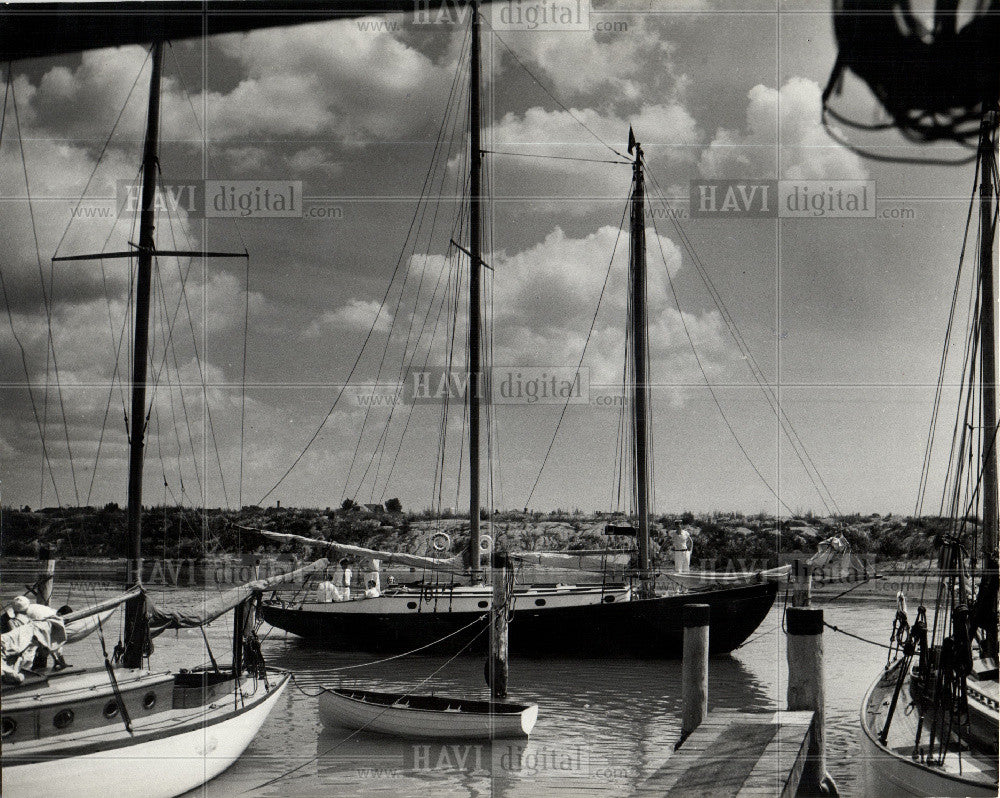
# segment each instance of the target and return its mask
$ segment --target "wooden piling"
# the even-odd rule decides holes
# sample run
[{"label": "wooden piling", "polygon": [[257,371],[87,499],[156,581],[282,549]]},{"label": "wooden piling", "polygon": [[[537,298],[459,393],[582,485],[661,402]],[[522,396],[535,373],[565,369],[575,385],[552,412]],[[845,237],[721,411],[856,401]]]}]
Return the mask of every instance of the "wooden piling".
[{"label": "wooden piling", "polygon": [[506,698],[509,672],[509,606],[511,599],[509,587],[510,565],[505,554],[494,554],[492,573],[493,586],[492,607],[492,628],[490,638],[490,658],[487,664],[487,679],[492,692],[492,697],[496,699]]},{"label": "wooden piling", "polygon": [[41,549],[39,553],[39,559],[45,562],[44,571],[38,576],[36,598],[38,603],[48,605],[51,603],[52,596],[54,585],[54,577],[56,561],[53,554],[52,550],[46,546]]},{"label": "wooden piling", "polygon": [[787,612],[787,655],[788,673],[787,702],[789,711],[807,710],[813,712],[813,720],[807,756],[800,783],[800,794],[834,796],[839,795],[835,782],[826,770],[825,755],[825,696],[823,662],[823,610],[801,607],[790,607]]},{"label": "wooden piling", "polygon": [[706,717],[708,709],[708,667],[710,606],[706,604],[688,604],[683,607],[682,616],[684,626],[682,664],[682,721],[681,738],[674,748],[678,748]]},{"label": "wooden piling", "polygon": [[793,584],[792,607],[809,607],[811,603],[811,571],[809,566],[800,559],[795,559],[793,566]]}]

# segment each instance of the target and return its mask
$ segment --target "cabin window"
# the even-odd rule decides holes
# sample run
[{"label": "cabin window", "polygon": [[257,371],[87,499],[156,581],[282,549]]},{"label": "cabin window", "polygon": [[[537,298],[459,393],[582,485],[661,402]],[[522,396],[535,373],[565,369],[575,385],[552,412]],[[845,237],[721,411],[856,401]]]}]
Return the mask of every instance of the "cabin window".
[{"label": "cabin window", "polygon": [[103,716],[107,719],[111,720],[118,716],[119,712],[119,707],[117,701],[111,700],[104,705],[103,712]]},{"label": "cabin window", "polygon": [[535,599],[535,602],[534,602],[536,606],[543,606],[546,604],[546,600],[542,598]]},{"label": "cabin window", "polygon": [[157,695],[153,692],[148,692],[143,698],[142,704],[144,709],[151,710],[155,706],[157,701]]},{"label": "cabin window", "polygon": [[489,603],[485,600],[483,600],[478,602],[478,607],[481,608],[487,608]]},{"label": "cabin window", "polygon": [[615,600],[615,596],[613,595],[607,595],[602,599],[606,603],[613,603]]},{"label": "cabin window", "polygon": [[6,739],[14,734],[17,729],[17,723],[12,717],[3,717],[2,722],[2,738]]},{"label": "cabin window", "polygon": [[413,610],[413,609],[417,609],[417,603],[413,601],[409,601],[406,606],[408,607],[406,608]]},{"label": "cabin window", "polygon": [[73,710],[67,708],[60,711],[55,715],[53,722],[54,726],[58,729],[65,729],[73,723],[75,716]]}]

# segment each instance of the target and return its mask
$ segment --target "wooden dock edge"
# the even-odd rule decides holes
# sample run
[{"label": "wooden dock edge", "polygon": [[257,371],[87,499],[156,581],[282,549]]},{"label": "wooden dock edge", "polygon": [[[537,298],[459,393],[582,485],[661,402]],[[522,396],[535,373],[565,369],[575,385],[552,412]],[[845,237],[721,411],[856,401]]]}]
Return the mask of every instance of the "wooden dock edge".
[{"label": "wooden dock edge", "polygon": [[793,798],[798,790],[810,745],[814,715],[812,711],[745,712],[730,710],[718,710],[711,713],[684,742],[633,794],[637,798],[684,798],[688,796],[709,796],[721,798],[741,796],[763,796]]}]

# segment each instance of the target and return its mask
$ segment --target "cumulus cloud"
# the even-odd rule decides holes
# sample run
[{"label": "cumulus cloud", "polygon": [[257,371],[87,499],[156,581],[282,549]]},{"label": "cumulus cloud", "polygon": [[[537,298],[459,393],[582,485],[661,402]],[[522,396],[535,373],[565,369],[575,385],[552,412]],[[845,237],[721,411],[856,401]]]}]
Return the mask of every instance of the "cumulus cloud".
[{"label": "cumulus cloud", "polygon": [[[556,93],[563,96],[578,95],[611,89],[615,104],[638,102],[644,95],[675,96],[682,92],[686,79],[675,73],[671,57],[672,47],[654,20],[642,15],[629,15],[618,22],[627,21],[627,31],[599,31],[596,24],[584,31],[508,31],[501,29],[499,34],[517,55],[518,59],[541,70]],[[496,16],[509,11],[505,3],[485,5],[482,13],[492,22]],[[502,44],[497,47],[505,68],[511,74],[520,68]],[[590,22],[609,22],[608,16],[595,17]]]},{"label": "cumulus cloud", "polygon": [[429,56],[404,43],[388,25],[363,25],[364,20],[338,21],[219,37],[215,46],[242,66],[242,78],[230,91],[211,90],[206,98],[212,135],[233,138],[281,135],[322,135],[361,145],[371,138],[382,140],[420,129],[428,121],[428,109],[442,109],[454,71],[454,63],[435,63]]},{"label": "cumulus cloud", "polygon": [[331,330],[367,332],[375,322],[376,332],[389,330],[392,320],[392,314],[385,310],[379,313],[380,303],[353,297],[345,305],[323,313],[307,327],[304,336],[308,338],[317,338]]},{"label": "cumulus cloud", "polygon": [[[495,300],[496,361],[517,365],[538,364],[576,366],[607,274],[612,250],[615,254],[586,360],[595,381],[613,382],[620,378],[624,355],[624,329],[626,316],[628,241],[624,234],[619,240],[618,228],[607,226],[580,238],[570,238],[558,227],[540,243],[516,254],[497,254]],[[675,379],[682,373],[685,379],[696,379],[694,363],[679,314],[670,296],[664,262],[672,277],[682,269],[681,251],[672,240],[647,228],[649,337],[654,373]],[[717,313],[684,311],[684,319],[701,356],[709,361],[725,354],[724,327]],[[682,372],[677,371],[677,363],[683,363]]]},{"label": "cumulus cloud", "polygon": [[[759,84],[749,91],[745,129],[739,130],[720,128],[700,159],[699,168],[703,176],[721,178],[765,178],[775,176],[784,179],[865,179],[869,173],[860,158],[837,144],[824,131],[820,121],[821,89],[815,81],[797,77],[789,80],[779,90]],[[779,164],[775,163],[776,147]]]}]

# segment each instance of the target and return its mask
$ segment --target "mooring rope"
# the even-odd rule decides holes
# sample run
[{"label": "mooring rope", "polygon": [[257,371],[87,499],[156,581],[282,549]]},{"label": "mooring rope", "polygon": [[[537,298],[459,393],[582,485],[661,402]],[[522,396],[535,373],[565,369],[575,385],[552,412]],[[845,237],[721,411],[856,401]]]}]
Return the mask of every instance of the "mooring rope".
[{"label": "mooring rope", "polygon": [[891,649],[892,647],[886,644],[863,637],[839,628],[838,626],[830,624],[824,620],[824,626],[836,632],[838,632],[852,638],[886,649]]},{"label": "mooring rope", "polygon": [[[389,705],[366,723],[352,732],[329,748],[271,779],[244,792],[246,794],[265,788],[291,775],[307,765],[329,754],[345,743],[364,731],[379,718],[391,709],[394,705]],[[450,658],[414,687],[413,691],[418,690],[468,649],[487,629],[481,630]],[[403,697],[412,695],[412,691],[407,693]],[[294,674],[292,680],[294,684]],[[321,692],[326,692],[326,688]]]},{"label": "mooring rope", "polygon": [[[425,645],[415,649],[388,657],[372,661],[343,666],[324,670],[323,674],[332,674],[337,672],[376,665],[402,658],[419,652],[434,646],[468,629],[487,618],[488,614],[483,614],[468,624],[444,636]],[[302,689],[297,683],[296,687]],[[293,673],[293,682],[295,681]]]}]

